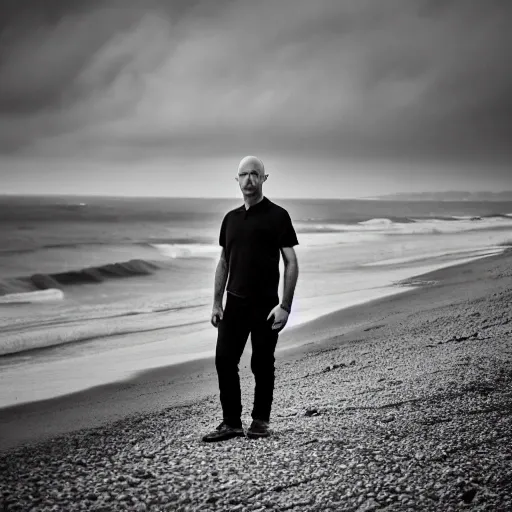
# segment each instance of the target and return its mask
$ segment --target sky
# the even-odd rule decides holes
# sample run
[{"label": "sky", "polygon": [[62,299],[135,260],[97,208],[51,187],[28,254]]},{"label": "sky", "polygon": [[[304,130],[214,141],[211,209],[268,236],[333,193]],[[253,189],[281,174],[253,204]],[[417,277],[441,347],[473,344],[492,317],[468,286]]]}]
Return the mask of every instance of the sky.
[{"label": "sky", "polygon": [[76,194],[209,197],[236,197],[241,195],[235,178],[239,161],[246,155],[260,156],[269,175],[263,192],[270,197],[315,197],[354,198],[392,193],[454,190],[485,191],[512,190],[512,74],[509,69],[512,55],[512,2],[497,0],[121,0],[1,0],[0,5],[0,194]]}]

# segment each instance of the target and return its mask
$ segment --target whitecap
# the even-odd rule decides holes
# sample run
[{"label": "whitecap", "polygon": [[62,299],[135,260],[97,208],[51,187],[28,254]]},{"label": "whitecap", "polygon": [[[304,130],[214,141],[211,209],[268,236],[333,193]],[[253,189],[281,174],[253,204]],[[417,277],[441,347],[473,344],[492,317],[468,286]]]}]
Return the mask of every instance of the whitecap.
[{"label": "whitecap", "polygon": [[203,244],[149,244],[159,251],[164,256],[175,259],[178,258],[190,258],[194,257],[205,258],[215,258],[219,256],[220,252],[220,247],[215,245]]},{"label": "whitecap", "polygon": [[60,289],[50,289],[27,292],[7,294],[7,295],[0,296],[0,304],[32,303],[60,300],[64,299],[64,294]]}]

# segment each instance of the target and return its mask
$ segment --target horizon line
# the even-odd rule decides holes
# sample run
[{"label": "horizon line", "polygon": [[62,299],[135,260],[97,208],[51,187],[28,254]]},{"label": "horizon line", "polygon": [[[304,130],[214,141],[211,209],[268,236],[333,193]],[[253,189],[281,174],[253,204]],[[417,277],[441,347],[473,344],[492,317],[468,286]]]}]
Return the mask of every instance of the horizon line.
[{"label": "horizon line", "polygon": [[[142,199],[192,199],[223,200],[243,200],[242,196],[238,197],[220,196],[191,196],[185,195],[181,196],[165,195],[127,195],[93,194],[61,193],[34,193],[28,192],[22,193],[6,192],[0,193],[0,197],[66,197],[89,198]],[[272,196],[279,200],[335,200],[339,201],[348,200],[356,200],[377,201],[395,198],[398,196],[415,196],[419,199],[429,200],[418,196],[426,194],[436,194],[440,195],[453,194],[466,194],[470,195],[485,194],[495,196],[499,196],[509,194],[512,196],[512,190],[496,192],[487,190],[475,191],[449,190],[445,191],[405,192],[398,192],[376,196],[340,197],[286,197]],[[512,197],[509,199],[501,199],[507,201],[512,201]],[[457,199],[452,200],[457,202]]]},{"label": "horizon line", "polygon": [[[25,193],[0,193],[0,197],[75,197],[108,198],[117,198],[150,199],[206,199],[213,200],[217,199],[226,200],[240,200],[244,198],[241,196],[236,198],[227,196],[188,196],[158,195],[122,195],[100,194],[87,194],[65,193],[33,193],[27,192]],[[350,200],[373,199],[379,199],[376,197],[319,197],[284,197],[272,196],[278,199],[294,199],[333,200]],[[266,197],[266,193],[262,195]]]}]

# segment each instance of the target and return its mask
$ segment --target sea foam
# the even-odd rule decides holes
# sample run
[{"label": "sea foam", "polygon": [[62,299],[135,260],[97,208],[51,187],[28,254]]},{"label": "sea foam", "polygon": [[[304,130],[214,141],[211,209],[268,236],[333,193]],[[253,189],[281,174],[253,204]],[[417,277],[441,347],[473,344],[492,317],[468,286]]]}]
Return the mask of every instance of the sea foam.
[{"label": "sea foam", "polygon": [[202,244],[149,244],[159,251],[162,255],[172,259],[181,258],[215,258],[219,256],[220,252],[220,248],[218,245]]},{"label": "sea foam", "polygon": [[370,233],[384,235],[410,235],[433,234],[448,234],[499,228],[512,228],[512,214],[507,216],[479,217],[451,217],[451,219],[420,219],[412,218],[407,222],[397,222],[387,218],[376,218],[354,224],[330,223],[297,223],[297,230],[301,233],[328,233],[353,234],[357,233],[361,235]]},{"label": "sea foam", "polygon": [[0,296],[0,304],[8,304],[31,303],[44,302],[60,300],[64,299],[64,293],[58,289],[49,289],[45,290],[42,290],[27,292],[7,294],[7,295]]}]

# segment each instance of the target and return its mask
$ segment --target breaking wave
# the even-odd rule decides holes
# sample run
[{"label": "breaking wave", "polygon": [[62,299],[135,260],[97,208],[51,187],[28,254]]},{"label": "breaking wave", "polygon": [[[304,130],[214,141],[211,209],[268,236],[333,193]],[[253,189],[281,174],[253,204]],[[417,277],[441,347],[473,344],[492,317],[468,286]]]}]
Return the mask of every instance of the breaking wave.
[{"label": "breaking wave", "polygon": [[[140,260],[135,259],[130,261],[113,263],[85,268],[80,270],[74,270],[56,273],[34,274],[30,276],[25,276],[14,278],[8,278],[0,281],[0,296],[4,297],[2,302],[7,302],[5,297],[11,295],[26,295],[27,299],[40,297],[31,293],[43,290],[51,290],[60,291],[64,286],[92,283],[100,283],[108,279],[129,277],[147,275],[153,274],[157,269],[165,267],[163,262]],[[17,302],[21,301],[22,297],[17,297]],[[54,296],[58,295],[53,292]]]},{"label": "breaking wave", "polygon": [[64,293],[59,289],[48,289],[44,290],[41,290],[29,292],[13,293],[0,296],[0,304],[19,304],[36,303],[60,300],[64,299]]},{"label": "breaking wave", "polygon": [[171,244],[165,243],[152,243],[151,246],[160,252],[159,253],[166,257],[174,259],[179,258],[217,258],[220,252],[220,247],[216,245],[199,243],[189,244],[183,244],[175,243]]},{"label": "breaking wave", "polygon": [[306,222],[297,223],[297,233],[316,233],[367,234],[394,235],[449,234],[461,232],[499,228],[512,228],[512,215],[504,214],[488,216],[454,216],[441,218],[437,217],[416,219],[410,218],[398,220],[390,218],[374,218],[353,224],[335,223],[316,223]]}]

